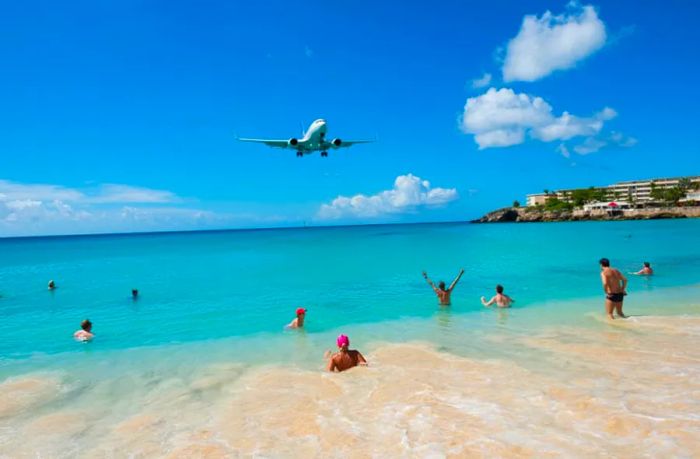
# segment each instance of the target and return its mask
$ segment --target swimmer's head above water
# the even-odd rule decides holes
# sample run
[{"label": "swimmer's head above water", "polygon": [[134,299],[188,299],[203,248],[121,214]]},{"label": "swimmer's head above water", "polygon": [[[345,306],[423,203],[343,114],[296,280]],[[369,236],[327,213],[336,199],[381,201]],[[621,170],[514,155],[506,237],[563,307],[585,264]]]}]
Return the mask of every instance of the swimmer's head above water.
[{"label": "swimmer's head above water", "polygon": [[606,258],[601,258],[599,261],[600,266],[604,268],[606,268],[610,267],[610,260]]},{"label": "swimmer's head above water", "polygon": [[85,342],[90,341],[94,336],[92,332],[92,322],[88,319],[86,319],[81,322],[81,329],[74,333],[74,338],[80,341]]},{"label": "swimmer's head above water", "polygon": [[50,280],[48,283],[48,289],[51,290],[55,289],[55,284],[54,280]]},{"label": "swimmer's head above water", "polygon": [[442,290],[446,290],[446,285],[444,281],[440,281],[438,284],[438,288]]},{"label": "swimmer's head above water", "polygon": [[131,292],[132,292],[132,298],[137,298],[139,293],[138,289],[133,288]]},{"label": "swimmer's head above water", "polygon": [[496,286],[496,292],[500,294],[502,294],[504,290],[504,287],[500,284]]},{"label": "swimmer's head above water", "polygon": [[337,343],[337,347],[341,349],[346,350],[348,349],[350,343],[349,338],[347,335],[342,334],[338,336],[336,343]]},{"label": "swimmer's head above water", "polygon": [[297,307],[296,313],[297,317],[299,317],[304,316],[307,310],[305,308],[299,307],[298,309]]}]

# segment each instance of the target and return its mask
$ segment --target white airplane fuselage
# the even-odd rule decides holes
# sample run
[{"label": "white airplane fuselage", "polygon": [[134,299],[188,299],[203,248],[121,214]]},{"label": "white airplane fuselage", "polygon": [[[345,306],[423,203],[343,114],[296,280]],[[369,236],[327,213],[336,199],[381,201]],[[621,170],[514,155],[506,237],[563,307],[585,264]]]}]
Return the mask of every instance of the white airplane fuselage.
[{"label": "white airplane fuselage", "polygon": [[302,138],[299,142],[299,151],[304,154],[310,154],[316,151],[320,151],[328,148],[327,141],[325,137],[327,132],[327,124],[325,120],[321,119],[316,119],[309,127]]}]

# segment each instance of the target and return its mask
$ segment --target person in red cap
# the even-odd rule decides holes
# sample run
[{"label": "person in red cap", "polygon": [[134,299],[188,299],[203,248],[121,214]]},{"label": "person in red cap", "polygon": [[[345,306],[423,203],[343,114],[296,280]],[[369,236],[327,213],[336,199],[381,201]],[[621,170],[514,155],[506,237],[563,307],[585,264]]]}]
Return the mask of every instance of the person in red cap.
[{"label": "person in red cap", "polygon": [[296,309],[296,318],[291,322],[287,326],[287,328],[293,329],[298,328],[303,328],[304,324],[305,314],[307,310],[301,307]]},{"label": "person in red cap", "polygon": [[338,352],[329,357],[328,371],[332,372],[336,371],[341,372],[359,365],[367,365],[367,361],[359,351],[349,349],[350,342],[348,336],[341,334],[337,339]]}]

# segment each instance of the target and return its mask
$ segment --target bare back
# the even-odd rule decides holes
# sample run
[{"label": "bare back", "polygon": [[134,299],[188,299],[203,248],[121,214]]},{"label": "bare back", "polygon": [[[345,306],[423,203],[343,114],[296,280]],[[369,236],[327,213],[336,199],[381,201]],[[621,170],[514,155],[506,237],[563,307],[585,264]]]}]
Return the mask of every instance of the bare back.
[{"label": "bare back", "polygon": [[495,297],[495,301],[498,307],[505,308],[506,308],[510,307],[513,301],[510,297],[504,294],[498,293]]},{"label": "bare back", "polygon": [[434,290],[439,300],[440,305],[450,305],[451,303],[451,290],[443,290],[439,288],[435,288]]},{"label": "bare back", "polygon": [[332,356],[329,363],[328,371],[337,371],[341,372],[354,367],[362,363],[366,363],[365,359],[359,351],[355,350],[342,351],[342,350]]},{"label": "bare back", "polygon": [[607,268],[602,271],[601,275],[604,289],[605,293],[611,294],[624,293],[624,286],[626,279],[621,273],[620,271],[614,268]]}]

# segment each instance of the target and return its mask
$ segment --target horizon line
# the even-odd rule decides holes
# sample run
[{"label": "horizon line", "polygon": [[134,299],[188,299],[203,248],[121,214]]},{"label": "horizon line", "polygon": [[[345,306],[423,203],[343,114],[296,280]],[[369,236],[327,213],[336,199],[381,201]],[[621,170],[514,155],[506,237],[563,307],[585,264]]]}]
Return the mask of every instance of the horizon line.
[{"label": "horizon line", "polygon": [[114,232],[78,233],[17,236],[0,236],[0,242],[8,240],[25,239],[75,238],[88,237],[129,236],[171,234],[208,233],[241,232],[250,231],[291,230],[345,228],[371,226],[394,226],[417,225],[442,224],[459,224],[464,223],[471,224],[473,220],[449,220],[447,221],[434,221],[414,222],[360,223],[354,224],[295,226],[283,226],[227,228],[211,229],[162,230],[148,231]]}]

